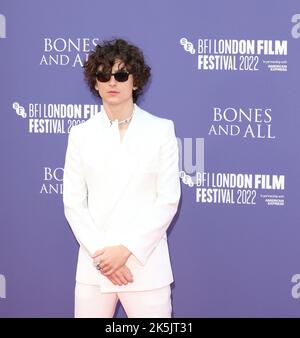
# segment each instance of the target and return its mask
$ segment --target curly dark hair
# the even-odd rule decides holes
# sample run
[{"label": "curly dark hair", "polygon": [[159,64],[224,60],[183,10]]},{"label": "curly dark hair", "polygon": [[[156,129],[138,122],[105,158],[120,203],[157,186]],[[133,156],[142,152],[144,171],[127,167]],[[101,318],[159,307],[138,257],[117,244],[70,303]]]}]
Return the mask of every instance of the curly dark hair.
[{"label": "curly dark hair", "polygon": [[95,96],[99,96],[99,92],[95,89],[96,79],[96,72],[101,64],[104,72],[110,72],[116,60],[120,60],[124,63],[126,70],[133,75],[133,85],[137,87],[137,89],[133,91],[133,102],[136,102],[138,97],[142,94],[142,91],[149,79],[151,74],[151,69],[145,62],[143,53],[139,48],[122,39],[116,39],[108,41],[103,41],[103,43],[96,46],[94,50],[90,52],[88,59],[85,61],[83,66],[84,70],[84,77],[91,91]]}]

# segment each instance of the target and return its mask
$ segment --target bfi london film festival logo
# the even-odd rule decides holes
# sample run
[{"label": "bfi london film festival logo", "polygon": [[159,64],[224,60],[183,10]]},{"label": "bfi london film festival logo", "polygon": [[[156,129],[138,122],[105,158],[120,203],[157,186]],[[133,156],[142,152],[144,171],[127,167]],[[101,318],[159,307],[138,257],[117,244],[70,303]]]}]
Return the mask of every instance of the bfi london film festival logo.
[{"label": "bfi london film festival logo", "polygon": [[275,40],[233,39],[217,39],[199,38],[196,44],[190,41],[186,37],[182,37],[179,42],[180,44],[187,53],[197,56],[197,70],[216,71],[258,71],[263,68],[272,71],[287,71],[287,62],[286,58],[288,54],[288,40]]},{"label": "bfi london film festival logo", "polygon": [[285,202],[285,197],[283,194],[285,187],[285,176],[283,175],[270,174],[240,173],[204,172],[204,171],[196,173],[196,178],[190,176],[183,171],[180,172],[180,177],[183,183],[192,188],[194,187],[195,202],[201,204],[226,204],[255,206],[259,197],[265,204],[271,207],[278,206],[284,206]]},{"label": "bfi london film festival logo", "polygon": [[29,134],[68,134],[73,126],[84,122],[101,111],[101,106],[96,104],[55,104],[33,103],[29,103],[26,108],[17,102],[13,102],[12,107],[17,115],[21,118],[27,121],[27,130]]},{"label": "bfi london film festival logo", "polygon": [[2,14],[0,14],[0,36],[1,40],[2,38],[6,38],[6,17]]},{"label": "bfi london film festival logo", "polygon": [[82,67],[85,60],[87,60],[90,51],[94,49],[99,42],[100,38],[75,38],[75,39],[59,37],[54,39],[48,37],[43,39],[43,53],[40,58],[39,65],[42,66],[61,66]]},{"label": "bfi london film festival logo", "polygon": [[6,279],[4,275],[0,274],[0,300],[1,298],[4,299],[6,298]]}]

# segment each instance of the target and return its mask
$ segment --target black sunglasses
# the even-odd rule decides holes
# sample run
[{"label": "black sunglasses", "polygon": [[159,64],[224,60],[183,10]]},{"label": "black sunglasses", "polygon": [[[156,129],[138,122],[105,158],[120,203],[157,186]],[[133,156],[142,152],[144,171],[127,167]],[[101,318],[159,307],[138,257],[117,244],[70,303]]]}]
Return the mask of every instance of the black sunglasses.
[{"label": "black sunglasses", "polygon": [[125,71],[118,71],[114,73],[104,72],[99,71],[99,72],[96,73],[96,77],[99,82],[108,82],[111,78],[111,76],[114,76],[115,80],[119,82],[126,82],[128,79],[130,73]]}]

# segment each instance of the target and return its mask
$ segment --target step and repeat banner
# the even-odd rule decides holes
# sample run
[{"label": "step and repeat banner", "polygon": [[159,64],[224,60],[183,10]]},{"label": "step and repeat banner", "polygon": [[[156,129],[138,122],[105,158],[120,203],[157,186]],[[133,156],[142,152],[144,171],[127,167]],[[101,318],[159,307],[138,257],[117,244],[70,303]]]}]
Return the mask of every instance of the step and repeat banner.
[{"label": "step and repeat banner", "polygon": [[[75,276],[78,245],[64,216],[62,199],[63,171],[68,134],[73,126],[83,122],[99,112],[101,101],[91,95],[83,79],[83,61],[99,42],[120,37],[140,47],[152,69],[152,79],[138,105],[155,115],[174,120],[180,153],[180,172],[182,195],[178,212],[169,230],[169,244],[175,281],[173,288],[173,317],[300,317],[300,190],[299,169],[300,89],[300,9],[298,1],[288,0],[243,1],[235,0],[147,1],[133,0],[112,2],[99,0],[81,1],[16,1],[2,0],[0,4],[0,114],[1,179],[0,248],[0,317],[73,317]],[[117,317],[125,317],[121,305],[117,312]]]}]

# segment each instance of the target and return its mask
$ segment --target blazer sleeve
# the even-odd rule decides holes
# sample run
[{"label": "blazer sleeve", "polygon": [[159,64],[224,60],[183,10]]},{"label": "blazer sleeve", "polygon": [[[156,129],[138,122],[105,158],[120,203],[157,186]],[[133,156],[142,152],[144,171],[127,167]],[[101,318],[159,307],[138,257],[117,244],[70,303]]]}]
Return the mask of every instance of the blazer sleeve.
[{"label": "blazer sleeve", "polygon": [[156,195],[157,197],[154,206],[147,210],[136,220],[133,233],[128,234],[126,238],[122,239],[122,244],[129,249],[136,258],[140,261],[142,265],[145,265],[149,256],[162,238],[176,213],[178,206],[181,193],[179,175],[179,160],[178,145],[174,129],[174,125],[172,121],[168,119],[168,125],[160,148],[159,167],[157,180]]},{"label": "blazer sleeve", "polygon": [[78,131],[78,127],[73,127],[71,130],[69,135],[65,161],[63,183],[63,193],[64,213],[75,236],[80,245],[84,247],[91,256],[98,250],[104,247],[104,235],[96,226],[88,210],[88,189],[84,178],[79,146],[80,140]]}]

